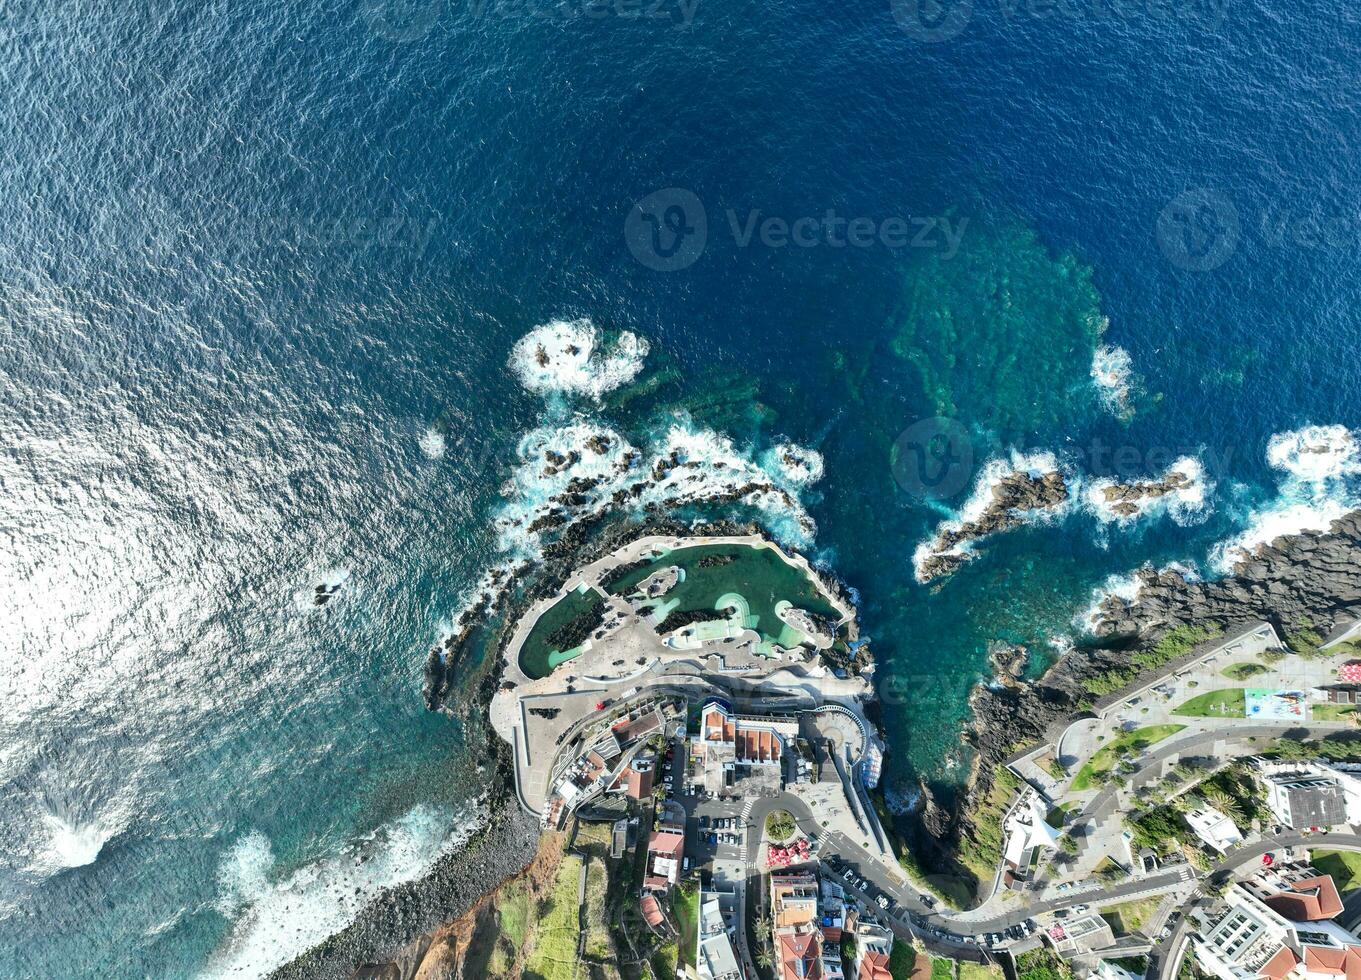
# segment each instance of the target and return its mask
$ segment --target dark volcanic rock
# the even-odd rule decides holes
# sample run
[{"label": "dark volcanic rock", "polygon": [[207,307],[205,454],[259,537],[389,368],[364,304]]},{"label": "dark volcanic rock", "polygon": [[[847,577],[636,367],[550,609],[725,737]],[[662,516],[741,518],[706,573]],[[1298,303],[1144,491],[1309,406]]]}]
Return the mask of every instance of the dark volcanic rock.
[{"label": "dark volcanic rock", "polygon": [[1104,488],[1102,492],[1105,502],[1112,512],[1122,517],[1131,517],[1139,514],[1145,501],[1155,499],[1193,486],[1194,481],[1179,471],[1170,471],[1159,480],[1137,482],[1126,484],[1113,484]]},{"label": "dark volcanic rock", "polygon": [[917,566],[917,579],[924,583],[951,574],[974,557],[971,553],[954,550],[961,546],[993,534],[1013,529],[1022,525],[1031,513],[1054,508],[1065,502],[1070,494],[1061,472],[1052,471],[1039,475],[1023,472],[1012,473],[1000,479],[992,488],[992,497],[980,516],[973,520],[941,527],[932,541],[928,555]]}]

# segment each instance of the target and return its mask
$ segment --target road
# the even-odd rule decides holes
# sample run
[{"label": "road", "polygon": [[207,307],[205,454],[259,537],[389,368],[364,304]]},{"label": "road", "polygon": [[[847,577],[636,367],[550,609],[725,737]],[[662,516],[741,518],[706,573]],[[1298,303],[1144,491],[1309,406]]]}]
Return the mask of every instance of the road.
[{"label": "road", "polygon": [[1151,954],[1146,977],[1159,980],[1171,980],[1176,974],[1184,951],[1183,946],[1187,924],[1187,912],[1195,904],[1194,897],[1205,897],[1205,885],[1226,871],[1235,872],[1259,868],[1263,854],[1296,846],[1361,850],[1361,835],[1353,831],[1310,834],[1291,832],[1260,839],[1232,851],[1211,867],[1203,878],[1195,896],[1188,899],[1168,923],[1172,930],[1166,939],[1156,944]]}]

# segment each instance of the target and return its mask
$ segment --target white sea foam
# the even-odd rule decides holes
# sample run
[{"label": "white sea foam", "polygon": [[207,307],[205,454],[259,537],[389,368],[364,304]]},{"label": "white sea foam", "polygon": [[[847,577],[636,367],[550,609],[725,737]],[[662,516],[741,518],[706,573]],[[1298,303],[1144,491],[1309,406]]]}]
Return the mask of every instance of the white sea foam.
[{"label": "white sea foam", "polygon": [[1268,443],[1267,458],[1270,465],[1304,481],[1317,482],[1361,473],[1361,448],[1354,433],[1342,425],[1310,426],[1273,435]]},{"label": "white sea foam", "polygon": [[[1117,598],[1130,606],[1137,601],[1143,586],[1139,573],[1149,571],[1153,566],[1147,565],[1137,571],[1121,575],[1112,575],[1092,591],[1089,605],[1073,619],[1074,626],[1085,632],[1093,632],[1101,619],[1101,605],[1109,598]],[[1175,572],[1188,582],[1198,582],[1202,577],[1195,567],[1181,562],[1170,562],[1156,570],[1159,575],[1169,572]]]},{"label": "white sea foam", "polygon": [[45,812],[41,815],[41,822],[48,839],[39,859],[39,870],[53,871],[84,866],[95,863],[105,844],[119,830],[116,824],[100,818],[88,821],[78,822],[56,814]]},{"label": "white sea foam", "polygon": [[1118,482],[1108,478],[1096,479],[1087,487],[1083,496],[1088,507],[1101,521],[1128,524],[1141,517],[1167,513],[1177,525],[1187,526],[1204,520],[1211,513],[1207,503],[1215,485],[1206,476],[1199,458],[1189,456],[1176,459],[1156,480],[1165,480],[1173,473],[1181,473],[1190,483],[1185,487],[1159,497],[1147,497],[1131,501],[1138,511],[1130,516],[1117,513],[1112,502],[1106,500],[1105,491]]},{"label": "white sea foam", "polygon": [[811,485],[822,479],[825,471],[825,465],[822,455],[815,450],[790,443],[781,443],[773,448],[767,456],[766,468],[783,476],[788,483],[797,486]]},{"label": "white sea foam", "polygon": [[497,518],[500,551],[521,559],[539,555],[545,534],[617,506],[638,509],[651,504],[671,508],[725,499],[741,492],[740,502],[763,511],[776,533],[797,544],[810,542],[816,527],[798,499],[726,436],[678,419],[643,450],[633,445],[617,431],[579,415],[571,421],[537,428],[523,436],[517,451],[519,462],[503,490],[507,499]]},{"label": "white sea foam", "polygon": [[422,435],[419,441],[419,447],[426,458],[437,459],[444,457],[447,447],[445,434],[434,427],[429,427]]},{"label": "white sea foam", "polygon": [[1128,415],[1131,409],[1131,395],[1133,375],[1132,360],[1127,351],[1117,346],[1101,345],[1094,352],[1090,373],[1103,406],[1113,413],[1120,416]]},{"label": "white sea foam", "polygon": [[527,389],[538,394],[562,393],[587,396],[598,399],[605,393],[628,383],[640,372],[649,350],[647,341],[628,331],[623,331],[607,349],[602,347],[598,330],[588,318],[570,321],[556,320],[535,328],[515,343],[510,359],[510,367]]},{"label": "white sea foam", "polygon": [[278,872],[272,847],[265,835],[253,831],[236,842],[223,856],[218,875],[218,909],[235,919],[230,934],[200,975],[204,978],[264,977],[313,945],[342,930],[356,918],[358,912],[384,889],[421,876],[442,856],[465,842],[480,818],[472,815],[462,818],[423,804],[335,854],[288,872]]},{"label": "white sea foam", "polygon": [[1311,425],[1276,434],[1269,440],[1266,455],[1268,463],[1284,475],[1275,500],[1251,510],[1246,519],[1246,527],[1238,536],[1216,545],[1211,554],[1212,561],[1221,572],[1230,573],[1236,564],[1279,537],[1309,532],[1326,532],[1334,521],[1361,506],[1361,494],[1357,478],[1361,473],[1361,447],[1354,432],[1341,425]]}]

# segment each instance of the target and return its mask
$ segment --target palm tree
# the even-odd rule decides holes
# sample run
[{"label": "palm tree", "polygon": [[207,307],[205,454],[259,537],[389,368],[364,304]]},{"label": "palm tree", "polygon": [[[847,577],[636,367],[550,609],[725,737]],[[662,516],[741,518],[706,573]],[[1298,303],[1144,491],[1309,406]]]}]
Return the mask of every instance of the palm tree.
[{"label": "palm tree", "polygon": [[773,956],[768,947],[762,946],[758,952],[756,958],[758,965],[765,969],[770,969],[773,965]]}]

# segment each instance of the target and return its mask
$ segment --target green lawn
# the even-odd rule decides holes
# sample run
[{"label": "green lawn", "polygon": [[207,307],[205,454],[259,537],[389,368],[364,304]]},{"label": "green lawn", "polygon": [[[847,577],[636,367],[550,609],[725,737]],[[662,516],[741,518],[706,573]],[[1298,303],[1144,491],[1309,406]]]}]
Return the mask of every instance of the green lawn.
[{"label": "green lawn", "polygon": [[[776,604],[785,600],[797,607],[833,620],[840,619],[839,613],[826,599],[812,579],[803,570],[789,564],[773,548],[726,544],[693,546],[670,551],[610,583],[608,587],[613,594],[626,596],[649,576],[672,565],[680,566],[685,572],[685,579],[663,596],[657,605],[668,613],[721,609],[727,603],[719,601],[736,594],[744,601],[745,625],[759,633],[765,642],[794,646],[802,636],[785,625],[775,613]],[[724,557],[732,559],[718,565],[713,561]]]},{"label": "green lawn", "polygon": [[974,963],[969,961],[960,961],[958,965],[959,971],[959,980],[1002,980],[1003,973],[999,966]]},{"label": "green lawn", "polygon": [[558,869],[552,894],[544,902],[539,910],[539,919],[535,926],[533,946],[526,960],[525,973],[538,975],[546,980],[574,980],[577,966],[577,939],[580,931],[578,893],[582,860],[573,855],[564,855]]},{"label": "green lawn", "polygon": [[1166,724],[1146,727],[1123,733],[1104,746],[1083,766],[1074,780],[1071,789],[1078,792],[1095,788],[1097,777],[1112,770],[1121,756],[1126,752],[1138,753],[1182,730],[1187,726],[1176,724]]},{"label": "green lawn", "polygon": [[565,650],[555,648],[552,641],[555,634],[579,618],[594,617],[597,626],[603,613],[605,599],[596,589],[589,588],[570,592],[544,613],[535,624],[520,651],[519,660],[521,669],[532,679],[544,678],[557,666],[579,654],[580,643]]},{"label": "green lawn", "polygon": [[1345,892],[1361,887],[1361,852],[1343,851],[1313,850],[1311,863],[1319,870],[1332,876],[1340,892]]},{"label": "green lawn", "polygon": [[680,928],[679,947],[681,966],[693,966],[697,943],[700,894],[698,887],[694,887],[687,895],[681,888],[674,889],[672,895],[672,909]]},{"label": "green lawn", "polygon": [[1159,896],[1120,904],[1103,910],[1101,914],[1111,925],[1117,935],[1126,935],[1142,930],[1147,922],[1151,920],[1156,912],[1161,900]]},{"label": "green lawn", "polygon": [[1203,694],[1188,700],[1174,710],[1174,714],[1189,717],[1245,717],[1245,692],[1241,689],[1220,689]]},{"label": "green lawn", "polygon": [[889,970],[893,980],[910,980],[917,955],[912,945],[895,939],[892,948],[889,961]]},{"label": "green lawn", "polygon": [[1243,681],[1260,674],[1268,672],[1269,668],[1262,664],[1251,662],[1245,662],[1227,666],[1220,672],[1225,676],[1233,680]]},{"label": "green lawn", "polygon": [[1354,705],[1334,704],[1328,703],[1311,705],[1311,716],[1313,720],[1330,722],[1355,721],[1358,707]]},{"label": "green lawn", "polygon": [[931,959],[931,980],[954,980],[954,973],[955,961],[944,957],[937,957],[933,956]]}]

